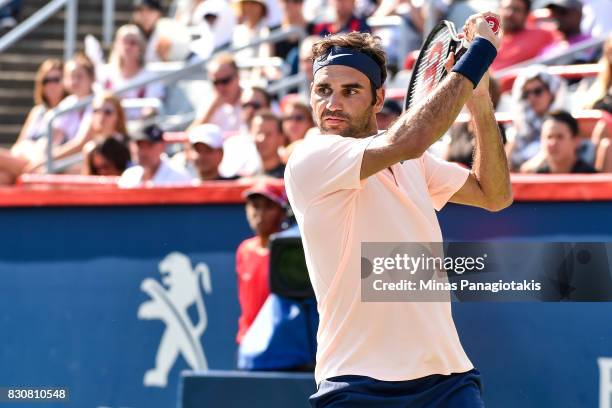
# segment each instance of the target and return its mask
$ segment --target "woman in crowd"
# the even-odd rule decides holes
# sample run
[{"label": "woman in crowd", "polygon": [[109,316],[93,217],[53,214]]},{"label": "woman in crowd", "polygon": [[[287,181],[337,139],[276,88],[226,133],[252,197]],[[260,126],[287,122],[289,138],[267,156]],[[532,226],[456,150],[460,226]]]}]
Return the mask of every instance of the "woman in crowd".
[{"label": "woman in crowd", "polygon": [[540,135],[543,119],[548,112],[552,110],[565,108],[565,102],[566,85],[560,78],[546,73],[546,67],[537,65],[529,67],[522,71],[515,80],[512,91],[512,97],[515,109],[513,125],[508,128],[506,134],[508,138],[507,150],[511,170],[518,171],[527,161],[534,159],[527,164],[525,168],[536,167],[540,164],[537,157],[540,147]]},{"label": "woman in crowd", "polygon": [[291,98],[282,105],[282,128],[285,139],[285,145],[280,152],[281,160],[286,164],[291,154],[295,148],[304,138],[306,134],[314,125],[311,109],[309,105],[296,98]]},{"label": "woman in crowd", "polygon": [[88,127],[84,136],[87,141],[83,148],[84,163],[83,170],[84,174],[97,174],[91,173],[92,153],[96,147],[102,143],[107,139],[111,138],[124,145],[128,152],[129,157],[129,139],[127,134],[126,125],[125,114],[119,99],[110,93],[104,93],[95,98],[93,104],[93,113]]},{"label": "woman in crowd", "polygon": [[[311,24],[306,21],[303,14],[303,0],[280,0],[282,12],[281,29],[286,30],[296,28],[300,28],[309,33]],[[274,44],[274,55],[283,59],[291,68],[291,73],[294,74],[298,72],[299,51],[300,39],[298,34],[296,36],[287,38]]]},{"label": "woman in crowd", "polygon": [[87,157],[83,169],[83,174],[88,175],[115,176],[120,176],[129,165],[131,159],[130,152],[127,146],[122,142],[113,137],[108,137],[97,141],[93,144],[92,148]]},{"label": "woman in crowd", "polygon": [[[144,66],[145,39],[138,27],[132,24],[128,24],[120,27],[117,31],[108,64],[101,69],[99,83],[104,90],[111,91],[119,90],[131,82],[138,81],[153,76]],[[128,99],[151,98],[161,100],[164,95],[164,86],[160,83],[152,83],[121,94],[121,98]],[[139,119],[156,114],[156,109],[153,107],[128,109],[126,113],[127,119]]]},{"label": "woman in crowd", "polygon": [[34,88],[34,99],[35,105],[30,111],[15,143],[10,150],[0,148],[0,185],[13,184],[15,179],[31,161],[41,160],[44,156],[47,139],[49,112],[53,108],[57,107],[66,94],[63,84],[63,63],[56,59],[48,59],[43,62],[36,73]]},{"label": "woman in crowd", "polygon": [[[269,29],[267,23],[267,5],[265,0],[233,0],[236,8],[239,23],[234,29],[232,40],[232,47],[239,47],[244,46],[254,41],[265,38],[269,35]],[[255,48],[248,48],[235,53],[236,60],[242,60],[252,58],[264,58],[272,56],[271,46],[268,44],[263,44]],[[251,73],[252,79],[257,80],[259,77],[272,75],[272,71],[268,69],[253,69]]]}]

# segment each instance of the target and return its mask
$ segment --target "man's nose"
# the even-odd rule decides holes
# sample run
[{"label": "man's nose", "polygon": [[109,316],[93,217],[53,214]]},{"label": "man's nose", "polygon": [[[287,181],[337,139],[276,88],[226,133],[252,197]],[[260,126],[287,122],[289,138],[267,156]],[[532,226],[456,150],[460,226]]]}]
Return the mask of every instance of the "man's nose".
[{"label": "man's nose", "polygon": [[332,93],[329,97],[327,101],[327,106],[326,104],[327,109],[332,111],[337,110],[341,110],[342,108],[340,97],[337,93]]}]

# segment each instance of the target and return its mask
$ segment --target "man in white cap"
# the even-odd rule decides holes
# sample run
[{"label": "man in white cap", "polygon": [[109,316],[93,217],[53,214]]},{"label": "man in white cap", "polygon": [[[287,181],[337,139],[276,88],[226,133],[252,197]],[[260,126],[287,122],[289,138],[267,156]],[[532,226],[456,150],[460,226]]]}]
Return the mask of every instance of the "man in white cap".
[{"label": "man in white cap", "polygon": [[222,180],[231,180],[238,177],[224,177],[219,174],[219,166],[223,158],[223,137],[220,128],[213,124],[204,124],[194,128],[188,132],[188,136],[190,144],[190,149],[188,153],[189,162],[193,170],[193,173],[197,174],[197,179],[201,181]]}]

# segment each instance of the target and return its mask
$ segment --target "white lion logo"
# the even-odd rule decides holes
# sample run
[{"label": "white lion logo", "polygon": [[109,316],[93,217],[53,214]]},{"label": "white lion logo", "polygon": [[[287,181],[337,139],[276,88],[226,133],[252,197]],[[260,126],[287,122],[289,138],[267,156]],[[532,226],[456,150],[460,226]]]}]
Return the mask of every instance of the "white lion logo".
[{"label": "white lion logo", "polygon": [[[163,334],[157,351],[155,368],[149,370],[145,373],[143,382],[145,386],[166,387],[168,375],[180,352],[192,369],[203,370],[208,369],[207,360],[199,340],[207,327],[207,316],[202,294],[199,288],[199,277],[206,293],[212,292],[209,268],[205,263],[199,263],[193,269],[190,259],[184,254],[177,252],[171,252],[159,264],[159,271],[162,277],[163,287],[156,279],[146,278],[141,285],[141,289],[150,296],[151,300],[144,302],[138,309],[138,319],[160,319],[167,325]],[[187,312],[188,308],[195,303],[199,317],[198,324],[194,326]]]}]

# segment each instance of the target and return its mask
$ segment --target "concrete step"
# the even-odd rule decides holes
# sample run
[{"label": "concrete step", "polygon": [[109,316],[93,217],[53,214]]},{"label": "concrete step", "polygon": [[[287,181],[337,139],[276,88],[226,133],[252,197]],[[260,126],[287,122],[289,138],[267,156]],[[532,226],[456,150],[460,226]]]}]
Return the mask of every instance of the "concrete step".
[{"label": "concrete step", "polygon": [[23,124],[27,115],[29,108],[24,113],[24,108],[20,106],[0,106],[0,123],[5,125],[7,124],[16,125]]},{"label": "concrete step", "polygon": [[22,124],[0,124],[0,144],[4,145],[5,148],[9,147],[17,138],[22,127]]},{"label": "concrete step", "polygon": [[32,106],[34,102],[33,99],[33,87],[29,88],[24,86],[23,88],[8,88],[0,87],[0,107],[5,106],[18,106],[22,108],[28,108]]}]

